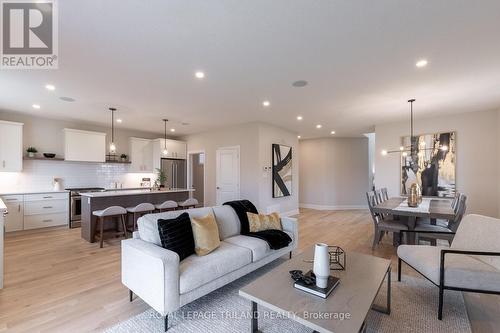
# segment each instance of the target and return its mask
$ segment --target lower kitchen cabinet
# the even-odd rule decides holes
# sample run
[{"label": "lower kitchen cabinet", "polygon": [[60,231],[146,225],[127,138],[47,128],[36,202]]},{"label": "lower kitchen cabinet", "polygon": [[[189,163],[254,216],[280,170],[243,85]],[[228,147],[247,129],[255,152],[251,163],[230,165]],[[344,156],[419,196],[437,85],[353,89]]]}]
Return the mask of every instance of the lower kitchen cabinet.
[{"label": "lower kitchen cabinet", "polygon": [[23,199],[23,195],[11,195],[2,197],[2,201],[3,201],[7,208],[8,213],[5,217],[5,231],[8,232],[23,230],[24,226],[23,227],[24,212],[23,205],[24,207]]},{"label": "lower kitchen cabinet", "polygon": [[2,199],[7,206],[8,212],[6,219],[5,232],[34,229],[57,226],[68,225],[69,217],[69,193],[41,193],[39,194],[13,195],[3,196]]}]

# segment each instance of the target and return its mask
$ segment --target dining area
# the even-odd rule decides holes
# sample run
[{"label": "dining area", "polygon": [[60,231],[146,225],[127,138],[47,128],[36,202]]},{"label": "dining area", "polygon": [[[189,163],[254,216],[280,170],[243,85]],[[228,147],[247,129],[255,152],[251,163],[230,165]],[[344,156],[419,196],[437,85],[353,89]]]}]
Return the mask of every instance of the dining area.
[{"label": "dining area", "polygon": [[400,195],[390,197],[387,188],[381,188],[366,192],[366,197],[374,228],[372,249],[376,248],[385,236],[392,237],[392,244],[396,247],[401,244],[418,244],[423,241],[435,246],[443,240],[446,246],[450,244],[459,225],[466,212],[467,196],[462,193],[458,193],[452,198],[424,196]]}]

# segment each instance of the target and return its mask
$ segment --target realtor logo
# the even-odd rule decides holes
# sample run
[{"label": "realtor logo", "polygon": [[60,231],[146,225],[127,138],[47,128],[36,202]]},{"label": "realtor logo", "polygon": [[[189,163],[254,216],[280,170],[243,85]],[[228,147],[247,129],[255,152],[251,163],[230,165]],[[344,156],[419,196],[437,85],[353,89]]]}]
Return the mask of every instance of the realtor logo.
[{"label": "realtor logo", "polygon": [[57,69],[58,64],[57,49],[57,14],[54,0],[26,0],[22,1],[10,0],[1,0],[1,18],[2,22],[1,27],[1,69]]}]

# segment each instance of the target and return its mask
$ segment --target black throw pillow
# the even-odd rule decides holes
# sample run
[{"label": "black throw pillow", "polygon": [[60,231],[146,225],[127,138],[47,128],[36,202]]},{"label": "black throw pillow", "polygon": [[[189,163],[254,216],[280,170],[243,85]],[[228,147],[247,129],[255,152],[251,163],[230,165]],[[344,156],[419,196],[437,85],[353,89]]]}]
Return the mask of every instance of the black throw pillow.
[{"label": "black throw pillow", "polygon": [[158,226],[161,243],[163,248],[176,252],[179,256],[181,261],[187,257],[195,253],[195,247],[194,240],[190,218],[188,213],[184,212],[176,218],[172,219],[158,219]]}]

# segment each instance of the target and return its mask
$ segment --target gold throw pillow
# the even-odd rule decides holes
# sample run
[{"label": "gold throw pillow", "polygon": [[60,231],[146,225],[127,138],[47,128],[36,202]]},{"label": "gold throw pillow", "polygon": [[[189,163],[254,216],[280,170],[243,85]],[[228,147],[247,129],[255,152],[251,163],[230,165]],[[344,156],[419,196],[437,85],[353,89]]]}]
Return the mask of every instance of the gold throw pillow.
[{"label": "gold throw pillow", "polygon": [[247,212],[247,216],[249,221],[249,226],[250,232],[255,232],[272,229],[278,230],[282,230],[281,220],[279,214],[275,212],[271,214],[267,215],[263,214],[256,214]]},{"label": "gold throw pillow", "polygon": [[191,217],[191,224],[193,232],[194,241],[195,245],[195,251],[198,256],[203,256],[208,254],[220,246],[220,242],[218,228],[217,224],[214,217],[212,213],[210,213],[203,217],[199,218]]}]

